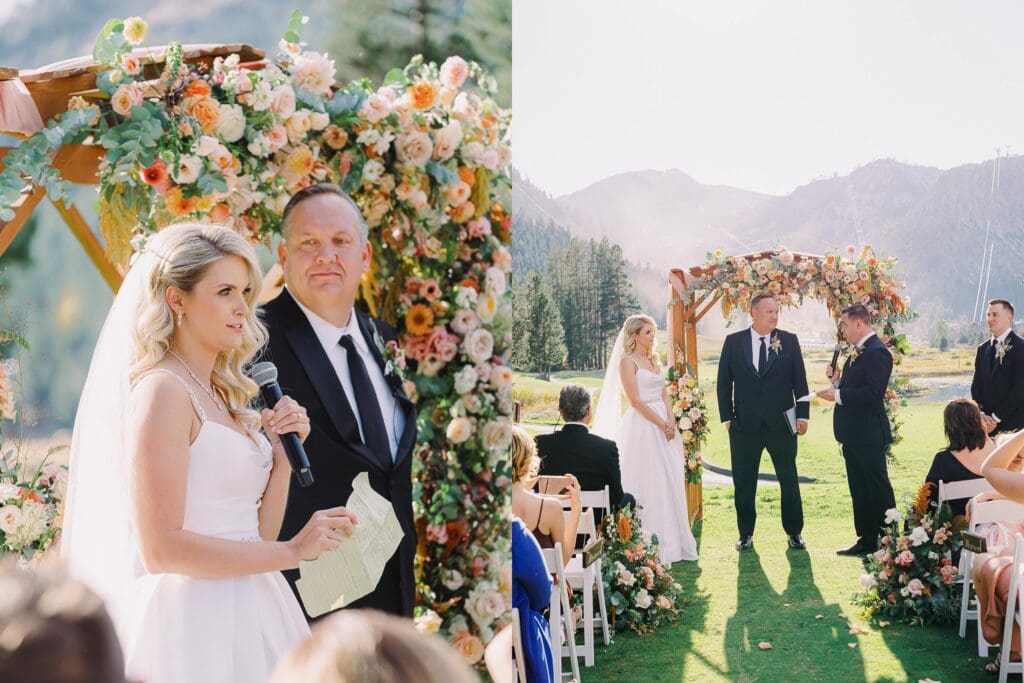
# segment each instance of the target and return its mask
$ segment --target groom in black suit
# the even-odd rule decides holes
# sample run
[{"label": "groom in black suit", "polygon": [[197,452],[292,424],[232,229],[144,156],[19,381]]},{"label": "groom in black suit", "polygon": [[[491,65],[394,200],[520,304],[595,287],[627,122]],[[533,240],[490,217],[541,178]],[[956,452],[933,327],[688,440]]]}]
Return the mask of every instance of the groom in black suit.
[{"label": "groom in black suit", "polygon": [[[780,487],[783,528],[789,537],[788,544],[793,549],[806,549],[802,536],[803,516],[796,461],[798,436],[806,433],[810,403],[795,401],[808,393],[806,374],[798,338],[794,334],[777,329],[778,304],[771,294],[759,294],[752,299],[750,310],[752,326],[726,337],[718,367],[717,393],[721,419],[729,434],[735,505],[739,535],[737,550],[751,549],[756,519],[756,495],[758,471],[763,451],[767,449],[773,462]],[[785,413],[795,405],[795,434]]]},{"label": "groom in black suit", "polygon": [[879,533],[887,510],[895,507],[895,499],[887,472],[886,455],[887,447],[892,441],[891,430],[884,403],[893,364],[892,354],[871,328],[871,314],[865,306],[857,304],[843,310],[840,325],[843,336],[855,349],[847,359],[840,374],[831,364],[825,370],[834,387],[816,392],[819,397],[836,403],[834,414],[834,436],[841,445],[852,499],[857,543],[836,552],[841,555],[862,555],[876,551]]},{"label": "groom in black suit", "polygon": [[[312,428],[305,445],[315,483],[305,489],[292,482],[279,538],[288,539],[300,531],[315,511],[345,504],[352,491],[352,482],[359,473],[367,471],[371,488],[390,502],[405,535],[372,593],[350,604],[411,617],[414,598],[413,568],[416,539],[412,506],[411,456],[416,440],[416,408],[403,392],[400,379],[383,359],[383,346],[397,337],[392,327],[353,308],[361,277],[370,263],[371,246],[367,239],[367,225],[355,202],[334,185],[315,185],[302,190],[292,197],[283,214],[283,239],[277,251],[285,276],[285,290],[262,308],[262,316],[271,336],[263,358],[277,365],[281,390],[307,408]],[[283,572],[293,589],[299,576],[298,569]]]},{"label": "groom in black suit", "polygon": [[972,397],[982,412],[986,431],[995,434],[1017,431],[1024,428],[1024,340],[1012,331],[1014,309],[1011,303],[1005,300],[998,299],[988,302],[987,323],[992,336],[978,347],[971,390]]}]

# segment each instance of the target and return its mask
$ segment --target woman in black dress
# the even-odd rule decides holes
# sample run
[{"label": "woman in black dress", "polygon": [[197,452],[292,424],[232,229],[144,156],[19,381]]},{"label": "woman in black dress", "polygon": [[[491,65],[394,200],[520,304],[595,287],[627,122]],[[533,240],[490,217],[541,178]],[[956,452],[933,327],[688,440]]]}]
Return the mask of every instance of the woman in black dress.
[{"label": "woman in black dress", "polygon": [[[938,481],[951,482],[982,478],[982,464],[996,446],[984,430],[978,405],[971,399],[958,399],[949,403],[944,410],[944,428],[948,443],[948,447],[935,455],[930,469],[926,477],[926,481],[935,484],[930,493],[933,502],[938,500]],[[967,499],[948,501],[953,516],[965,514]]]}]

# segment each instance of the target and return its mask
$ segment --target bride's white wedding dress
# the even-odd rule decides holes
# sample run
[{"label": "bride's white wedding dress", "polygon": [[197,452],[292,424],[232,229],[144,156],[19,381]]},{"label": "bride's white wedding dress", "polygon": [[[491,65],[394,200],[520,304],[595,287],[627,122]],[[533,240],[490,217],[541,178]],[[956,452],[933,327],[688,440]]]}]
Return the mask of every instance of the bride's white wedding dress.
[{"label": "bride's white wedding dress", "polygon": [[[310,632],[297,601],[280,572],[272,572],[217,579],[203,579],[174,574],[147,574],[138,562],[136,578],[125,588],[117,626],[123,643],[128,677],[151,683],[257,683],[267,681],[279,661]],[[203,425],[189,450],[185,511],[183,528],[198,534],[237,541],[260,542],[258,511],[272,468],[271,444],[260,434],[257,442],[228,426],[207,420],[202,408],[185,380],[171,370],[150,371],[175,376],[188,392]]]},{"label": "bride's white wedding dress", "polygon": [[[670,442],[658,427],[645,418],[631,406],[625,413],[619,423],[615,439],[619,450],[621,475],[623,490],[633,494],[641,508],[640,517],[643,530],[658,536],[660,561],[667,563],[698,559],[696,543],[690,528],[685,487],[684,448],[678,432]],[[636,382],[640,400],[664,419],[669,419],[663,399],[664,379],[662,374],[637,366]]]}]

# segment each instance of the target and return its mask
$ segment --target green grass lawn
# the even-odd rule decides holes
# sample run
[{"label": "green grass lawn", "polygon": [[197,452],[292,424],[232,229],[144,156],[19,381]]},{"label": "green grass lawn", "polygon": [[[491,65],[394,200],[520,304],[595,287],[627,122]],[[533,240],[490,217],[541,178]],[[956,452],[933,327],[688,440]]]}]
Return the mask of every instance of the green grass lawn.
[{"label": "green grass lawn", "polygon": [[[850,603],[863,568],[857,559],[836,556],[834,551],[855,541],[850,500],[842,459],[831,435],[831,416],[822,405],[813,407],[809,434],[800,441],[799,472],[817,478],[817,483],[802,485],[808,552],[788,551],[780,520],[778,488],[763,485],[759,488],[758,519],[754,550],[739,555],[732,546],[737,537],[731,487],[705,488],[705,519],[695,527],[701,554],[700,562],[676,564],[673,573],[687,593],[681,619],[647,636],[619,632],[609,647],[599,647],[594,668],[580,670],[583,681],[771,681],[916,681],[928,678],[942,682],[985,680],[984,661],[976,656],[973,625],[966,640],[958,638],[955,627],[912,627],[895,624],[882,628],[868,622]],[[943,446],[940,403],[918,403],[905,408],[904,442],[897,447],[890,473],[898,502],[917,491],[935,452]],[[728,443],[720,428],[713,432],[706,452],[712,460],[728,467]],[[868,634],[852,635],[848,632],[855,623],[871,627]],[[758,649],[761,641],[772,643],[770,651]],[[761,469],[772,469],[766,453]]]}]

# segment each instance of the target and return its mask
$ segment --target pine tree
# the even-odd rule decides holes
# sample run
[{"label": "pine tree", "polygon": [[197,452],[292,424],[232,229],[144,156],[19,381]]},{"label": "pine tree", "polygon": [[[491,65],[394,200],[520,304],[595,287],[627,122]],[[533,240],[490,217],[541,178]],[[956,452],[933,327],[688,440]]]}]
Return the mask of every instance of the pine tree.
[{"label": "pine tree", "polygon": [[552,301],[545,282],[539,274],[534,272],[530,274],[526,290],[527,304],[529,308],[527,316],[526,345],[527,364],[532,370],[541,374],[548,380],[552,366],[560,366],[564,363],[566,351],[563,341],[563,331],[559,313]]}]

